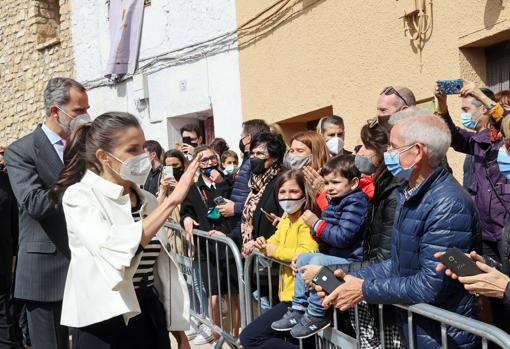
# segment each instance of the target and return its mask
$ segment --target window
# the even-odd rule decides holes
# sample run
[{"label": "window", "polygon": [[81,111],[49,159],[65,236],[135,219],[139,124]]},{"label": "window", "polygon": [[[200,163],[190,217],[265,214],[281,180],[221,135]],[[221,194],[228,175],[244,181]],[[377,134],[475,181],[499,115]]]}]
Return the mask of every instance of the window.
[{"label": "window", "polygon": [[495,92],[510,89],[510,40],[502,43],[492,46],[486,48],[487,76],[487,86]]},{"label": "window", "polygon": [[37,37],[36,41],[39,48],[44,48],[55,44],[59,42],[58,38],[60,26],[60,9],[59,0],[36,0],[34,5],[35,7],[34,11],[35,17],[35,32]]}]

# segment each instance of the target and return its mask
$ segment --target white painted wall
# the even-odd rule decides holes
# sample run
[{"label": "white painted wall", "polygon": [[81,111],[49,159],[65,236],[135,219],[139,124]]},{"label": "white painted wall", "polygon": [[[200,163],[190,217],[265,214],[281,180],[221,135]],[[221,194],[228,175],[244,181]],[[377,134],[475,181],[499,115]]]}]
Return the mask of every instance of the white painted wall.
[{"label": "white painted wall", "polygon": [[[149,109],[140,113],[136,108],[133,96],[133,84],[131,79],[111,87],[100,87],[89,90],[90,112],[93,116],[111,110],[127,111],[139,117],[146,135],[146,139],[156,139],[166,148],[172,148],[180,138],[178,130],[186,121],[183,116],[212,109],[216,137],[224,137],[233,150],[237,150],[242,120],[238,51],[232,50],[227,52],[205,58],[193,63],[171,67],[148,75]],[[236,25],[235,0],[217,0],[213,1],[193,0],[152,0],[152,5],[145,8],[140,53],[140,59],[150,57],[205,40],[235,29]],[[104,74],[104,69],[109,52],[109,36],[108,7],[104,0],[72,0],[72,31],[77,80],[84,82],[101,78]],[[180,88],[185,81],[186,89]]]}]

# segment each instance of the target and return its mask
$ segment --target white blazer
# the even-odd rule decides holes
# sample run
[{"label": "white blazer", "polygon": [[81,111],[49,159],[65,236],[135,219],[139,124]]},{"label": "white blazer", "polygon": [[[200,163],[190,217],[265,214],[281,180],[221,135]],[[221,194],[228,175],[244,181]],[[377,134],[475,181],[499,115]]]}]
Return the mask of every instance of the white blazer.
[{"label": "white blazer", "polygon": [[[134,288],[132,279],[140,262],[141,254],[135,255],[141,240],[142,232],[142,221],[134,222],[131,212],[131,205],[129,195],[123,195],[123,187],[106,180],[93,172],[88,170],[81,181],[69,187],[63,197],[63,207],[66,219],[71,257],[64,293],[61,320],[61,324],[72,327],[82,327],[103,321],[122,314],[126,322],[141,312]],[[168,330],[189,330],[190,306],[187,286],[179,267],[167,250],[167,234],[163,228],[156,235],[162,246],[162,251],[157,260],[154,269],[154,284],[159,293],[159,297],[166,311]],[[157,207],[156,197],[135,187],[142,201],[141,216],[145,216]]]}]

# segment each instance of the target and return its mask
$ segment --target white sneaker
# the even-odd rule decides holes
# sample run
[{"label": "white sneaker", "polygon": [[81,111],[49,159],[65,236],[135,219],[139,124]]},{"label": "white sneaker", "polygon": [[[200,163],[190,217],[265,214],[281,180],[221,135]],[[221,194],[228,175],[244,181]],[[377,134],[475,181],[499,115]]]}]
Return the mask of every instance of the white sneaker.
[{"label": "white sneaker", "polygon": [[212,341],[213,341],[214,337],[213,338],[212,332],[210,328],[203,324],[198,328],[198,333],[193,342],[196,345],[201,345],[206,344]]}]

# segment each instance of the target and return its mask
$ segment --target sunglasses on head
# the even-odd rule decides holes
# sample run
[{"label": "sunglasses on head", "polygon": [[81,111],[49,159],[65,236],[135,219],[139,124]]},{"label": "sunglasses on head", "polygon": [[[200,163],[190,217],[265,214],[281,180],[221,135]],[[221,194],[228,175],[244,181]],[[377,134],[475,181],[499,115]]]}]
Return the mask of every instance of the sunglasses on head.
[{"label": "sunglasses on head", "polygon": [[368,120],[367,119],[367,124],[370,129],[374,128],[375,126],[379,125],[379,120],[377,116],[373,118],[372,118]]},{"label": "sunglasses on head", "polygon": [[389,86],[384,88],[380,95],[390,95],[394,94],[395,95],[402,100],[402,101],[406,106],[408,105],[406,101],[396,89],[392,86]]}]

